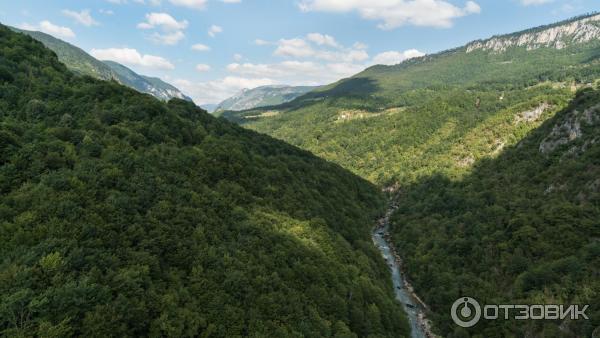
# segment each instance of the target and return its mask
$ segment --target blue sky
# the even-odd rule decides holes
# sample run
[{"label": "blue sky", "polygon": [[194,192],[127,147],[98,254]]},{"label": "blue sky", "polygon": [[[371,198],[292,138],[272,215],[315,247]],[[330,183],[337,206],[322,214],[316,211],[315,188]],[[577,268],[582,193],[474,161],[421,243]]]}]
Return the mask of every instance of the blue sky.
[{"label": "blue sky", "polygon": [[245,88],[269,84],[315,85],[328,83],[352,75],[375,63],[395,64],[409,57],[456,47],[476,39],[550,23],[584,13],[600,10],[599,0],[284,0],[59,0],[45,1],[22,0],[16,1],[0,0],[0,22],[27,29],[44,31],[74,44],[100,59],[111,59],[124,64],[141,74],[158,76],[175,85],[192,97],[199,104],[216,103]]}]

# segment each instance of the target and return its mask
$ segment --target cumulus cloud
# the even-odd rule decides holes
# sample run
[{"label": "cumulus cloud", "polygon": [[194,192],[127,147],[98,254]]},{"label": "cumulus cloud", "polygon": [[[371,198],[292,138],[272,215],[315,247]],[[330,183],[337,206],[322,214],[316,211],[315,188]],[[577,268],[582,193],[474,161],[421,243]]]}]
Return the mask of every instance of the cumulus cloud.
[{"label": "cumulus cloud", "polygon": [[106,49],[92,49],[90,52],[91,55],[100,60],[111,60],[129,66],[138,66],[151,69],[160,70],[171,70],[175,68],[174,65],[163,57],[145,54],[143,55],[135,49],[127,48],[110,48]]},{"label": "cumulus cloud", "polygon": [[336,48],[340,46],[339,45],[333,37],[329,35],[317,33],[311,33],[307,35],[307,40],[308,40],[317,44],[318,45],[325,45]]},{"label": "cumulus cloud", "polygon": [[188,25],[188,21],[186,20],[178,21],[170,15],[166,13],[150,13],[146,15],[146,21],[142,22],[136,26],[140,29],[148,30],[151,29],[160,29],[160,32],[155,32],[150,35],[150,39],[156,43],[166,45],[174,45],[186,37],[183,31]]},{"label": "cumulus cloud", "polygon": [[60,38],[75,38],[76,36],[74,32],[70,28],[57,25],[54,24],[49,21],[45,20],[40,22],[36,25],[25,23],[20,26],[21,29],[33,31],[40,31],[51,35]]},{"label": "cumulus cloud", "polygon": [[274,54],[278,56],[297,57],[308,57],[313,56],[315,52],[309,44],[304,39],[298,38],[291,39],[280,39],[278,42],[278,46],[274,53]]},{"label": "cumulus cloud", "polygon": [[83,25],[89,27],[89,26],[98,25],[98,22],[94,20],[90,13],[90,10],[86,9],[79,12],[74,11],[66,9],[62,11],[63,15],[64,15],[73,19],[78,23]]},{"label": "cumulus cloud", "polygon": [[[378,27],[382,29],[392,29],[404,25],[428,26],[444,28],[451,27],[454,19],[468,15],[481,12],[480,6],[473,1],[467,1],[463,7],[458,7],[445,0],[332,0],[303,0],[299,5],[300,9],[305,12],[315,11],[339,13],[348,12],[358,12],[360,16],[366,19],[380,22]],[[535,0],[523,0],[526,1],[537,1]]]},{"label": "cumulus cloud", "polygon": [[280,39],[277,43],[277,47],[273,54],[277,56],[296,58],[314,58],[332,62],[342,62],[346,63],[353,62],[360,62],[370,58],[363,45],[356,45],[351,48],[346,48],[340,44],[331,36],[318,33],[310,33],[304,38]]},{"label": "cumulus cloud", "polygon": [[171,16],[167,13],[149,13],[145,15],[146,21],[138,24],[137,27],[141,29],[152,29],[158,27],[168,31],[172,31],[181,30],[185,29],[188,25],[188,21],[186,20],[178,21]]},{"label": "cumulus cloud", "polygon": [[395,51],[389,51],[378,54],[374,57],[372,63],[377,64],[389,65],[393,65],[398,64],[408,59],[416,57],[424,56],[426,54],[414,49],[410,49],[403,52]]},{"label": "cumulus cloud", "polygon": [[214,38],[216,35],[217,34],[223,32],[223,28],[217,25],[213,25],[209,28],[208,33],[209,36]]}]

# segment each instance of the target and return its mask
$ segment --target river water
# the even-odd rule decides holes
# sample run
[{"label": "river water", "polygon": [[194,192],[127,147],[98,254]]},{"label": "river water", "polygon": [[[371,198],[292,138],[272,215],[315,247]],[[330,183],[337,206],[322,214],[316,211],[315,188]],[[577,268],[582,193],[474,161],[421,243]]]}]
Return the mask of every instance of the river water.
[{"label": "river water", "polygon": [[390,217],[394,209],[393,203],[384,217],[380,219],[372,234],[372,238],[375,245],[379,250],[386,261],[391,273],[396,299],[401,302],[408,317],[411,329],[411,338],[426,338],[434,336],[429,332],[428,325],[424,319],[425,315],[424,305],[417,298],[412,291],[412,288],[403,275],[400,264],[401,264],[400,258],[395,252],[389,242],[389,235],[388,230]]}]

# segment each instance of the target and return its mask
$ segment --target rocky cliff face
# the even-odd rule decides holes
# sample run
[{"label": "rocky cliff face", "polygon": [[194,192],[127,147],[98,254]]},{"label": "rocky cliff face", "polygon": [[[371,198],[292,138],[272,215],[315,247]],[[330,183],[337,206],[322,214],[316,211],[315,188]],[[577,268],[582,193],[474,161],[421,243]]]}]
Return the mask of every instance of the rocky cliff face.
[{"label": "rocky cliff face", "polygon": [[600,13],[590,16],[544,28],[534,31],[529,31],[503,36],[494,37],[483,41],[476,41],[466,46],[466,52],[468,53],[479,50],[488,51],[499,53],[506,51],[509,47],[525,47],[529,50],[545,47],[552,48],[561,49],[573,43],[584,43],[589,42],[595,39],[600,39]]},{"label": "rocky cliff face", "polygon": [[[540,152],[546,154],[551,152],[561,145],[569,143],[583,136],[582,125],[583,123],[591,125],[594,125],[600,122],[600,103],[582,111],[575,110],[562,121],[554,126],[551,133],[541,142],[539,149]],[[581,150],[585,151],[590,145],[598,142],[594,137],[585,142]]]}]

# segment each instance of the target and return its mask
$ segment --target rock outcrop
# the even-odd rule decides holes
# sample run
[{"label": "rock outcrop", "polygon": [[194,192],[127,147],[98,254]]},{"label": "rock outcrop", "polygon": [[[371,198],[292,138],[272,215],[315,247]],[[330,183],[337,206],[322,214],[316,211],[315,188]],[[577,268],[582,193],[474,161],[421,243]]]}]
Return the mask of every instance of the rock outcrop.
[{"label": "rock outcrop", "polygon": [[587,109],[582,112],[575,110],[570,114],[560,123],[554,126],[551,132],[541,143],[539,149],[541,153],[546,154],[551,152],[561,145],[569,143],[579,138],[583,135],[582,128],[582,123],[595,124],[600,121],[600,103]]},{"label": "rock outcrop", "polygon": [[509,47],[525,47],[529,50],[545,47],[562,49],[572,43],[584,43],[589,42],[595,39],[600,39],[600,13],[592,16],[546,28],[543,28],[537,31],[520,33],[503,36],[493,37],[487,40],[471,42],[466,48],[467,53],[479,50],[488,51],[499,53],[506,51]]}]

